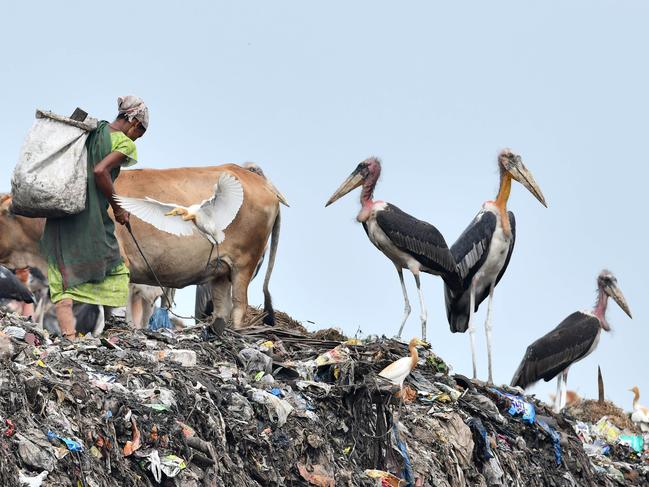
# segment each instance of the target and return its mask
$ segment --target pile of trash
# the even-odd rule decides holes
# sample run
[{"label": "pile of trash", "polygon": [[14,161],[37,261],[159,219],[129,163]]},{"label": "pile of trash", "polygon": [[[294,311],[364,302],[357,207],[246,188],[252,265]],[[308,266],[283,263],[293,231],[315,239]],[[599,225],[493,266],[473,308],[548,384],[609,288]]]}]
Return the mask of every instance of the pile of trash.
[{"label": "pile of trash", "polygon": [[[271,328],[260,325],[260,312],[251,310],[249,327],[215,336],[200,325],[179,330],[133,331],[117,318],[107,324],[102,338],[84,337],[75,343],[53,342],[32,323],[12,315],[0,315],[0,486],[60,486],[284,486],[288,485],[337,486],[586,486],[647,485],[649,469],[644,452],[617,440],[608,442],[609,450],[593,452],[583,446],[599,440],[598,431],[566,415],[554,415],[544,404],[508,388],[483,385],[451,373],[444,361],[429,350],[421,350],[419,364],[401,390],[376,374],[385,366],[408,353],[406,345],[387,338],[348,339],[335,329],[308,333],[286,315],[279,314],[278,325]],[[609,426],[596,424],[603,432]]]}]

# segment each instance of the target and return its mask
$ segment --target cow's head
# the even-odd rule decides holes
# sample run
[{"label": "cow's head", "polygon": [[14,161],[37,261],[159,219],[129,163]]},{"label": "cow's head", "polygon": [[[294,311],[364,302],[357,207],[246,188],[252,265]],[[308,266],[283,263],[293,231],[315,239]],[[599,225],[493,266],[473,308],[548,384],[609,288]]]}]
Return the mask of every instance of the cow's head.
[{"label": "cow's head", "polygon": [[45,261],[40,253],[39,242],[44,226],[44,219],[38,218],[28,218],[16,215],[11,212],[11,194],[0,194],[0,263],[9,267],[20,267],[33,266],[45,270]]}]

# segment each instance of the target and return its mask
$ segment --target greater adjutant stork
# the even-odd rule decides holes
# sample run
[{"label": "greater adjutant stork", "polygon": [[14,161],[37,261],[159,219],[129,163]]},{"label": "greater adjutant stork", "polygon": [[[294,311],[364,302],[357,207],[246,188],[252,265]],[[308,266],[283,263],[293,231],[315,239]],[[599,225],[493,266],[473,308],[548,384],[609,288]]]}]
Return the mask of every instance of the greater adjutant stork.
[{"label": "greater adjutant stork", "polygon": [[595,307],[589,312],[576,312],[568,316],[554,329],[528,346],[525,354],[511,381],[511,386],[525,388],[543,378],[547,382],[557,376],[557,391],[554,408],[557,413],[565,406],[568,370],[570,366],[592,353],[598,344],[602,330],[611,331],[606,318],[606,313],[608,298],[612,298],[630,318],[632,317],[629,307],[617,283],[617,279],[610,271],[604,270],[597,277],[598,293]]},{"label": "greater adjutant stork", "polygon": [[360,199],[362,207],[356,219],[361,222],[371,242],[393,262],[398,273],[405,303],[404,313],[398,335],[400,337],[411,310],[403,277],[402,269],[407,268],[414,276],[420,300],[422,337],[425,341],[427,315],[420,283],[420,271],[440,276],[449,287],[458,290],[459,282],[455,262],[443,236],[433,225],[415,218],[389,203],[373,199],[373,193],[381,171],[381,165],[379,159],[372,157],[360,163],[324,205],[328,206],[357,187],[363,186]]},{"label": "greater adjutant stork", "polygon": [[462,283],[458,291],[450,286],[445,286],[445,296],[447,316],[452,333],[469,331],[473,366],[473,378],[477,377],[473,315],[483,301],[489,296],[488,308],[485,326],[488,354],[488,382],[493,383],[491,345],[491,308],[494,289],[502,277],[509,263],[515,242],[516,230],[514,214],[507,211],[507,202],[510,195],[512,180],[516,180],[529,190],[543,205],[547,207],[543,194],[530,172],[523,163],[521,157],[507,148],[499,154],[498,161],[500,172],[500,186],[496,199],[484,203],[481,210],[452,246],[451,252],[457,264],[457,272]]}]

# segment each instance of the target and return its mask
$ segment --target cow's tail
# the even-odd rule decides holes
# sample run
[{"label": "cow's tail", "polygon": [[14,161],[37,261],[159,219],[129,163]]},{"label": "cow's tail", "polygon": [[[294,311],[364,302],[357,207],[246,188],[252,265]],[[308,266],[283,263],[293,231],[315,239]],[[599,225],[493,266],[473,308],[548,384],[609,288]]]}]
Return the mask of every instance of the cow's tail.
[{"label": "cow's tail", "polygon": [[274,326],[275,322],[275,314],[272,304],[272,300],[269,287],[270,278],[273,270],[277,251],[280,232],[281,216],[281,212],[278,207],[278,211],[273,226],[271,236],[271,243],[267,268],[263,284],[264,302],[264,310],[266,315],[263,321],[267,325]]}]

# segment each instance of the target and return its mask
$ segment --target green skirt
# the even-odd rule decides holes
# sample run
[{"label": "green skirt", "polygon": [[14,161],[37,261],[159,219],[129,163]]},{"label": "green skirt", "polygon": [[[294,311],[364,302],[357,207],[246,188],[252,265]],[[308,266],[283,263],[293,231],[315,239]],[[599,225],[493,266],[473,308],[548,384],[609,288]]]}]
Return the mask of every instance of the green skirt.
[{"label": "green skirt", "polygon": [[62,276],[60,271],[54,263],[50,262],[48,266],[48,277],[51,299],[55,303],[64,299],[71,299],[78,302],[115,307],[119,307],[126,306],[128,295],[128,286],[130,278],[130,274],[128,269],[123,262],[119,264],[100,282],[90,282],[77,285],[64,290]]}]

